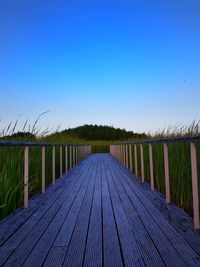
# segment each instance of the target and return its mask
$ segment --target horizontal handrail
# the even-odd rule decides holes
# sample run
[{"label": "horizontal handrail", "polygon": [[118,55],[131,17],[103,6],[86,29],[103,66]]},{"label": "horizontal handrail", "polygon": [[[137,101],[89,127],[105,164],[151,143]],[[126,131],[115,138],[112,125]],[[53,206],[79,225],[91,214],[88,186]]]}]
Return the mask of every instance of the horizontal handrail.
[{"label": "horizontal handrail", "polygon": [[[24,151],[24,155],[23,159],[24,165],[24,208],[28,208],[29,194],[29,164],[30,166],[29,159],[29,148],[34,146],[35,147],[39,147],[41,150],[41,174],[42,172],[41,179],[41,189],[42,193],[45,193],[46,175],[46,169],[45,165],[46,157],[46,149],[48,146],[52,150],[52,154],[51,158],[52,162],[52,184],[56,183],[55,182],[56,176],[56,158],[57,156],[59,161],[60,177],[64,176],[63,175],[63,162],[65,165],[65,174],[70,169],[74,167],[82,160],[88,156],[91,152],[91,145],[81,144],[64,144],[60,143],[42,142],[26,142],[12,141],[4,140],[6,141],[0,140],[0,147],[23,147]],[[56,154],[56,148],[59,148],[59,155]],[[64,157],[65,162],[62,161]],[[65,155],[63,158],[63,154]],[[65,149],[65,151],[62,150]]]},{"label": "horizontal handrail", "polygon": [[28,142],[12,141],[0,141],[0,146],[87,146],[87,144],[73,144],[59,143],[43,142]]},{"label": "horizontal handrail", "polygon": [[127,144],[137,144],[154,143],[162,143],[179,142],[191,142],[200,141],[200,136],[193,136],[191,137],[183,137],[169,138],[153,139],[144,140],[138,141],[128,141],[115,143],[112,145]]},{"label": "horizontal handrail", "polygon": [[[200,136],[192,136],[190,137],[184,137],[168,138],[154,139],[134,141],[133,142],[129,141],[117,143],[110,145],[110,153],[119,161],[125,166],[130,169],[131,174],[133,171],[133,162],[132,157],[134,154],[135,174],[138,177],[138,160],[137,156],[138,144],[140,149],[141,179],[143,183],[145,180],[144,169],[144,165],[143,144],[148,144],[149,160],[149,166],[148,170],[150,175],[150,180],[151,190],[154,190],[154,173],[153,154],[153,150],[154,144],[161,143],[163,146],[164,163],[163,161],[165,180],[165,192],[166,202],[168,205],[171,201],[170,184],[169,165],[169,161],[168,144],[178,142],[188,142],[190,146],[190,153],[191,175],[192,190],[193,204],[194,226],[195,229],[200,229],[199,203],[198,181],[197,168],[197,155],[195,143],[196,142],[200,141]],[[134,152],[132,156],[132,148],[134,148]]]}]

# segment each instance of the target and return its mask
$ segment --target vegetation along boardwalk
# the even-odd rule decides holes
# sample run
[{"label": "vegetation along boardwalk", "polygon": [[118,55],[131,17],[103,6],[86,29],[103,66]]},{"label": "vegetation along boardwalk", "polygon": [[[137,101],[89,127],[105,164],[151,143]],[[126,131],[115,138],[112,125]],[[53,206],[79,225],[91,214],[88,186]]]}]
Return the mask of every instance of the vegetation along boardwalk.
[{"label": "vegetation along boardwalk", "polygon": [[61,178],[56,181],[55,185],[48,188],[45,194],[41,194],[31,200],[27,209],[22,209],[2,220],[0,224],[0,266],[6,266],[116,266],[200,266],[200,235],[193,227],[190,217],[177,207],[165,204],[163,196],[154,190],[152,194],[148,185],[134,176],[110,154],[92,154]]}]

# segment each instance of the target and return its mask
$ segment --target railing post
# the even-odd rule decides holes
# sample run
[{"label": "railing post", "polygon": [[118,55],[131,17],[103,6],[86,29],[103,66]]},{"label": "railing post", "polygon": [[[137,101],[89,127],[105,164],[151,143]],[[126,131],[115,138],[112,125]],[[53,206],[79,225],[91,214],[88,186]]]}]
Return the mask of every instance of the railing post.
[{"label": "railing post", "polygon": [[79,150],[79,161],[81,161],[81,159],[82,147],[80,145]]},{"label": "railing post", "polygon": [[199,202],[198,189],[198,185],[197,168],[197,163],[196,148],[194,143],[192,142],[190,142],[190,148],[191,160],[191,164],[192,182],[192,188],[193,204],[193,208],[194,224],[194,228],[196,229],[200,229],[199,212]]},{"label": "railing post", "polygon": [[76,166],[76,146],[74,146],[74,166]]},{"label": "railing post", "polygon": [[55,146],[53,146],[52,149],[52,182],[54,185],[55,181]]},{"label": "railing post", "polygon": [[78,163],[78,147],[77,146],[75,147],[76,151],[76,166]]},{"label": "railing post", "polygon": [[78,162],[80,162],[80,146],[78,146]]},{"label": "railing post", "polygon": [[62,169],[63,171],[62,164],[62,159],[63,161],[62,152],[62,146],[60,146],[60,177],[62,177],[63,172]]},{"label": "railing post", "polygon": [[45,193],[45,146],[42,146],[42,193]]},{"label": "railing post", "polygon": [[117,145],[117,160],[120,161],[120,155],[119,157],[120,154],[119,149],[119,145]]},{"label": "railing post", "polygon": [[137,147],[138,146],[134,145],[134,154],[135,168],[135,175],[138,176],[138,169],[137,156]]},{"label": "railing post", "polygon": [[75,146],[75,165],[77,165],[77,146]]},{"label": "railing post", "polygon": [[72,169],[74,166],[74,146],[72,146]]},{"label": "railing post", "polygon": [[128,145],[127,144],[125,145],[126,149],[126,166],[128,169]]},{"label": "railing post", "polygon": [[29,192],[29,169],[28,171],[29,165],[29,148],[27,145],[24,150],[24,208],[28,208],[28,204]]},{"label": "railing post", "polygon": [[65,149],[65,171],[67,174],[68,170],[68,146],[66,146]]},{"label": "railing post", "polygon": [[124,160],[123,151],[123,145],[121,145],[121,160],[122,166],[124,164]]},{"label": "railing post", "polygon": [[73,168],[75,165],[75,146],[73,146]]},{"label": "railing post", "polygon": [[123,161],[124,167],[126,164],[126,160],[125,149],[125,145],[123,145]]},{"label": "railing post", "polygon": [[143,146],[144,145],[140,144],[140,151],[141,165],[141,174],[142,182],[144,182],[144,163],[143,150]]},{"label": "railing post", "polygon": [[169,167],[168,152],[168,147],[166,143],[163,143],[164,149],[164,161],[165,177],[165,182],[166,198],[166,203],[170,203],[170,184],[169,171]]},{"label": "railing post", "polygon": [[130,163],[130,172],[132,173],[133,172],[132,161],[132,146],[130,143],[129,147],[129,151]]},{"label": "railing post", "polygon": [[154,178],[153,163],[153,159],[152,146],[153,145],[149,144],[149,156],[150,170],[150,180],[151,190],[154,190]]},{"label": "railing post", "polygon": [[70,146],[70,170],[72,167],[72,146]]},{"label": "railing post", "polygon": [[121,145],[121,164],[123,164],[123,145]]}]

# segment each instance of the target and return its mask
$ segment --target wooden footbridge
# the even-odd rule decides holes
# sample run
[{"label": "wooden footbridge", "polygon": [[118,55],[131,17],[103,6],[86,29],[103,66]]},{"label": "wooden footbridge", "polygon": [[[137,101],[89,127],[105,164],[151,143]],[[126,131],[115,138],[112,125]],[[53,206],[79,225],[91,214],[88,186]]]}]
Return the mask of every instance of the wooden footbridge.
[{"label": "wooden footbridge", "polygon": [[[127,152],[127,144],[122,144],[111,146],[111,154],[89,154],[90,150],[89,146],[74,148],[74,160],[77,166],[72,168],[60,178],[54,181],[54,185],[44,188],[43,182],[43,192],[28,201],[28,144],[25,144],[24,185],[24,208],[18,209],[16,213],[4,218],[0,223],[0,266],[31,266],[96,266],[155,266],[159,267],[164,266],[200,266],[200,233],[194,229],[192,218],[175,205],[166,203],[165,197],[155,190],[152,191],[150,186],[134,175],[130,171],[126,166]],[[195,158],[195,151],[191,144],[191,155],[193,167],[192,178],[196,179]],[[165,147],[165,159],[166,177],[168,177],[167,168],[167,151]],[[195,228],[198,228],[198,221],[196,217]],[[195,179],[193,185],[194,194],[196,194],[195,187]],[[43,158],[45,157],[44,144],[43,145]],[[43,170],[43,180],[46,174]],[[55,168],[53,159],[52,167]],[[118,161],[123,161],[124,165]],[[153,173],[151,177],[153,183]],[[194,195],[196,201],[197,195]]]}]

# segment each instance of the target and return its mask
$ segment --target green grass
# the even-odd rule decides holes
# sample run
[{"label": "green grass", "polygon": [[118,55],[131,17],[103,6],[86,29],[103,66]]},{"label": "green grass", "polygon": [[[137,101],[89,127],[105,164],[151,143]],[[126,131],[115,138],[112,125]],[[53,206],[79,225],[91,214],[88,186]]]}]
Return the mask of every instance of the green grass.
[{"label": "green grass", "polygon": [[[23,203],[24,148],[20,147],[0,147],[0,218],[4,217],[13,211]],[[169,158],[170,184],[172,199],[172,201],[180,206],[192,215],[192,201],[191,178],[190,156],[189,145],[188,143],[174,143],[169,145]],[[41,147],[31,147],[29,155],[30,197],[41,191]],[[60,135],[58,132],[53,134],[39,139],[40,141],[75,144],[88,144],[92,145],[92,153],[109,153],[109,144],[116,142],[105,141],[87,141],[67,135]],[[162,144],[153,144],[153,151],[155,184],[155,186],[160,192],[165,193],[164,172],[163,147]],[[199,127],[199,123],[194,123],[187,127],[179,127],[169,128],[164,131],[158,132],[151,136],[149,134],[148,138],[157,138],[183,136],[192,136],[200,134]],[[46,147],[46,185],[50,184],[52,180],[52,160],[51,147]],[[149,182],[149,162],[148,145],[144,145],[145,180]],[[56,177],[59,177],[59,149],[57,146],[56,151]],[[200,174],[200,143],[196,144],[197,149],[198,169],[198,173]],[[137,146],[138,158],[138,167],[139,175],[141,175],[140,160],[140,149],[138,144]],[[63,149],[63,162],[65,162],[65,154]],[[26,136],[25,141],[31,141]],[[63,163],[63,172],[65,167]],[[128,141],[135,141],[132,139]]]},{"label": "green grass", "polygon": [[65,142],[72,144],[87,144],[92,146],[92,153],[109,153],[109,145],[115,141],[113,141],[95,140],[90,141],[82,139],[68,135],[64,134],[57,133],[44,138],[44,141],[46,141],[60,143],[67,143]]},{"label": "green grass", "polygon": [[[24,147],[4,147],[0,146],[0,218],[4,217],[15,210],[15,209],[23,204],[23,188],[24,166]],[[42,175],[41,170],[41,147],[29,147],[29,191],[30,189],[29,197],[33,196],[37,193],[41,191],[41,179]],[[109,153],[109,146],[110,142],[106,141],[94,141],[90,142],[69,136],[62,136],[55,134],[54,135],[46,137],[41,138],[37,141],[53,142],[57,143],[70,144],[92,144],[92,153]],[[46,181],[46,186],[52,182],[52,150],[51,146],[46,147],[46,155],[45,159],[46,171],[45,175]],[[60,172],[59,153],[59,147],[56,147],[56,177],[59,177]],[[65,152],[63,148],[63,173],[65,170]],[[69,154],[68,156],[68,161],[69,159]],[[69,160],[68,162],[68,167],[69,165]]]},{"label": "green grass", "polygon": [[[14,210],[23,203],[23,187],[24,165],[24,147],[0,147],[0,218],[2,218]],[[37,193],[41,191],[41,147],[30,147],[29,150],[29,196],[31,197]],[[52,147],[46,147],[45,167],[46,169],[46,186],[51,183],[52,179]],[[58,177],[60,172],[59,157],[59,147],[56,147],[56,177]],[[65,159],[64,151],[63,152],[63,163]],[[64,163],[63,165],[63,173],[64,171]]]},{"label": "green grass", "polygon": [[[182,208],[191,215],[193,215],[192,198],[191,166],[190,157],[190,149],[189,142],[178,142],[174,143],[168,143],[169,163],[170,188],[171,194],[171,198],[172,202],[176,204]],[[159,191],[165,194],[165,184],[164,163],[163,144],[158,143],[152,144],[153,152],[153,162],[154,172],[155,188]],[[188,127],[181,127],[180,131],[178,131],[178,128],[172,128],[152,136],[153,139],[169,137],[192,136],[200,136],[199,123],[194,123]],[[150,182],[149,154],[148,144],[143,144],[144,163],[144,167],[145,181]],[[200,142],[195,142],[197,154],[197,162],[198,180],[199,194],[200,192]],[[138,172],[139,176],[141,176],[140,146],[141,145],[137,145]],[[135,173],[134,158],[134,148],[132,148],[133,170]]]}]

